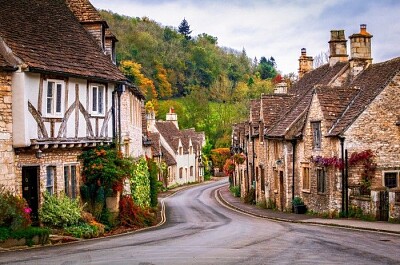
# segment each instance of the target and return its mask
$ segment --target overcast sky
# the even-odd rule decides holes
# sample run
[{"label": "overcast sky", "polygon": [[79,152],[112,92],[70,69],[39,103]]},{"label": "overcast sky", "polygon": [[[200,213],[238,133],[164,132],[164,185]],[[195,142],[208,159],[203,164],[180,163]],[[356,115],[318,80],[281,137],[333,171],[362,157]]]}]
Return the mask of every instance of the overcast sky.
[{"label": "overcast sky", "polygon": [[383,61],[400,56],[400,1],[394,0],[263,0],[161,0],[90,0],[96,8],[110,10],[116,13],[133,17],[148,17],[164,26],[172,26],[177,28],[183,18],[187,20],[192,31],[192,36],[204,33],[217,37],[219,45],[229,47],[240,51],[244,48],[250,58],[264,56],[268,58],[273,55],[277,63],[278,68],[284,74],[292,72],[297,73],[299,52],[302,47],[307,48],[307,55],[314,56],[327,51],[330,34],[330,30],[344,29],[346,37],[359,32],[360,24],[367,24],[367,31],[374,36],[372,40],[372,55],[374,63]]}]

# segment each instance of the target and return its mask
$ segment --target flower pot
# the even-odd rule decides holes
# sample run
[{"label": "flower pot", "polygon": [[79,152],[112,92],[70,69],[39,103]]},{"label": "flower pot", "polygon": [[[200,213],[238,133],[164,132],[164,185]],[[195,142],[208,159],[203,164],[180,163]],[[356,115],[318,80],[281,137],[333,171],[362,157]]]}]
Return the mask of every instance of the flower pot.
[{"label": "flower pot", "polygon": [[307,208],[306,205],[295,205],[294,208],[294,212],[297,214],[305,214],[307,212]]}]

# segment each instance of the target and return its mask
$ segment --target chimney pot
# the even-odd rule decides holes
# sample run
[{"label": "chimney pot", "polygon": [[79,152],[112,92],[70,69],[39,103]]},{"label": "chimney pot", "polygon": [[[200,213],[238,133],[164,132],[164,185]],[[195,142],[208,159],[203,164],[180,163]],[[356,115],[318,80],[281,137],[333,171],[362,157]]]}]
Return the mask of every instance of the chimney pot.
[{"label": "chimney pot", "polygon": [[361,24],[360,27],[360,34],[365,35],[367,35],[368,34],[366,30],[367,26],[366,24]]},{"label": "chimney pot", "polygon": [[302,48],[301,51],[301,55],[306,55],[306,48]]}]

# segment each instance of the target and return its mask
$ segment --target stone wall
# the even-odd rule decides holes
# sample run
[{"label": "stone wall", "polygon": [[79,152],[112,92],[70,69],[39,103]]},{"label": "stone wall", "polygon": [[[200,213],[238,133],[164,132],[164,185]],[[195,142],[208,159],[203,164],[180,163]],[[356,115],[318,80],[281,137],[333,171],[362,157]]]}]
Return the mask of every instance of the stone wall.
[{"label": "stone wall", "polygon": [[15,165],[15,157],[12,146],[12,104],[11,81],[11,74],[2,72],[0,72],[0,185],[4,185],[7,189],[12,190],[16,190]]},{"label": "stone wall", "polygon": [[47,166],[52,166],[56,167],[56,172],[54,178],[54,192],[57,193],[64,191],[65,187],[64,176],[64,165],[76,165],[77,169],[77,187],[79,193],[79,188],[81,181],[80,173],[82,169],[82,163],[78,160],[78,156],[82,153],[82,149],[45,149],[42,153],[42,157],[38,159],[35,155],[35,150],[28,151],[24,152],[20,152],[16,157],[16,177],[17,189],[18,193],[22,195],[22,167],[27,166],[39,166],[39,195],[46,190],[47,170]]}]

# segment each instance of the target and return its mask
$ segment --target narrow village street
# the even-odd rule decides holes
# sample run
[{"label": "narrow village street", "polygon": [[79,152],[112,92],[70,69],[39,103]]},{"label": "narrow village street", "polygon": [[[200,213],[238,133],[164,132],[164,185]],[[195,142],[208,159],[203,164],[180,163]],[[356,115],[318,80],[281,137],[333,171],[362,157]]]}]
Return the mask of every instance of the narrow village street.
[{"label": "narrow village street", "polygon": [[132,234],[108,238],[84,241],[79,243],[0,253],[0,264],[187,264],[400,264],[400,258],[398,254],[400,243],[400,236],[374,232],[357,231],[348,229],[270,221],[253,217],[227,209],[219,204],[215,196],[215,191],[228,183],[226,179],[219,181],[193,187],[179,192],[172,196],[165,199],[167,218],[166,223],[159,227]]}]

